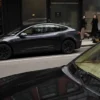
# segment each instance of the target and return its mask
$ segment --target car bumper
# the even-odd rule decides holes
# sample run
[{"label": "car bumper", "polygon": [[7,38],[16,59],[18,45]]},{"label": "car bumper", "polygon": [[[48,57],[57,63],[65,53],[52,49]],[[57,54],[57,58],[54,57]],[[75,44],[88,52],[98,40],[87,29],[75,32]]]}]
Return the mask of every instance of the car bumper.
[{"label": "car bumper", "polygon": [[79,49],[81,47],[82,41],[83,40],[78,40],[80,41],[76,41],[76,48],[74,49]]}]

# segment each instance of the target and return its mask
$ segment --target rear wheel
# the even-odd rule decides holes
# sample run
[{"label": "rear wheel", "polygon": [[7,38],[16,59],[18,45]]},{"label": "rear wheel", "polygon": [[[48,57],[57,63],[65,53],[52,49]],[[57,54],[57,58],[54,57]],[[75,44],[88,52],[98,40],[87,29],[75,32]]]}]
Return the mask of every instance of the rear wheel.
[{"label": "rear wheel", "polygon": [[94,39],[93,41],[92,39],[93,43],[97,43]]},{"label": "rear wheel", "polygon": [[11,57],[12,53],[12,50],[11,49],[8,45],[4,44],[0,44],[0,60],[5,60]]},{"label": "rear wheel", "polygon": [[62,45],[62,52],[66,54],[71,54],[75,49],[75,43],[71,40],[65,40]]}]

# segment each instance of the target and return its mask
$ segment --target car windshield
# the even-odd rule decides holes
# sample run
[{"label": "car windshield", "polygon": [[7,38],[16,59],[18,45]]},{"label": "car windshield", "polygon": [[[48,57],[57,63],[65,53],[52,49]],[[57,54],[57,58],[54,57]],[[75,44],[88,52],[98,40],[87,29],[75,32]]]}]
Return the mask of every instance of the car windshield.
[{"label": "car windshield", "polygon": [[75,77],[80,79],[81,83],[84,85],[90,90],[100,96],[100,43],[91,48],[89,50],[84,53],[79,57],[75,60],[75,63],[74,61],[76,68],[75,66],[76,70],[74,74]]},{"label": "car windshield", "polygon": [[86,52],[75,61],[75,64],[81,69],[89,73],[90,73],[98,78],[100,78],[100,44],[98,44]]}]

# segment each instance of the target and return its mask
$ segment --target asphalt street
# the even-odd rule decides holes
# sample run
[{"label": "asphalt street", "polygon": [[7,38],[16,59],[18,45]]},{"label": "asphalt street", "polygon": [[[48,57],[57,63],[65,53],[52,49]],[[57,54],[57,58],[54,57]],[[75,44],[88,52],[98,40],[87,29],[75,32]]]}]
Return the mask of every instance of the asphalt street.
[{"label": "asphalt street", "polygon": [[47,54],[35,55],[36,56],[32,55],[26,56],[20,57],[20,56],[16,58],[16,57],[13,58],[9,60],[4,61],[0,61],[0,78],[2,77],[9,76],[9,75],[21,73],[31,71],[45,69],[50,68],[59,67],[63,65],[66,65],[67,64],[79,55],[89,48],[91,47],[89,46],[85,47],[83,47],[77,50],[72,54],[67,54],[51,53]]}]

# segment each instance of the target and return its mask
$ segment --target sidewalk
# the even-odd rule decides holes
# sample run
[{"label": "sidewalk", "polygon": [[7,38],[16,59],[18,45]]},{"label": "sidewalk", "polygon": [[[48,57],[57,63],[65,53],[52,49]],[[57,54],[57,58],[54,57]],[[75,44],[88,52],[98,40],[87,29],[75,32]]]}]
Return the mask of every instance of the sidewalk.
[{"label": "sidewalk", "polygon": [[82,47],[87,46],[92,46],[96,44],[94,43],[93,43],[91,39],[85,39],[83,40],[82,41]]}]

